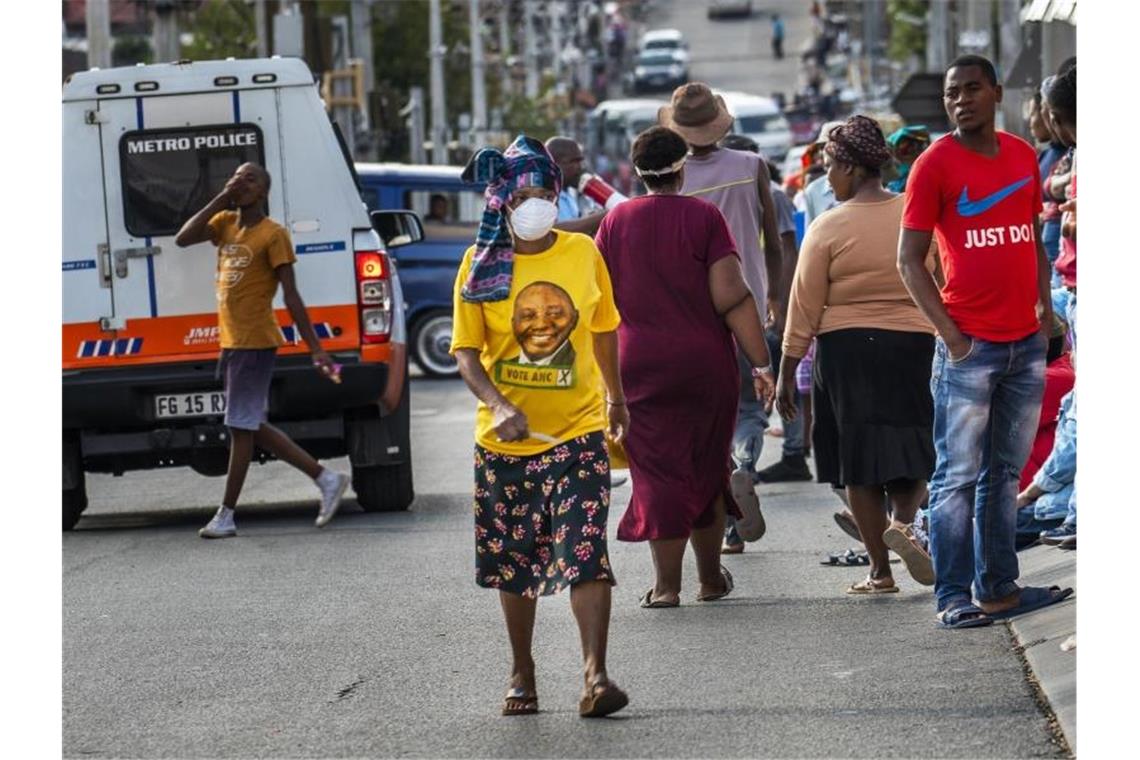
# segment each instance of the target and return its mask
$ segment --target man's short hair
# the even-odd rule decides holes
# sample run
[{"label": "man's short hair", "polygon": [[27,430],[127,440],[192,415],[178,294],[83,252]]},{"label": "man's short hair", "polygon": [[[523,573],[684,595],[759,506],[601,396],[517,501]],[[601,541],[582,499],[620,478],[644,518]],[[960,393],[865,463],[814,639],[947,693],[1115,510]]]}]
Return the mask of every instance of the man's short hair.
[{"label": "man's short hair", "polygon": [[949,64],[944,74],[955,68],[973,67],[974,66],[981,68],[984,75],[991,86],[997,86],[998,82],[997,77],[996,70],[992,62],[983,56],[972,54],[968,54],[959,56]]}]

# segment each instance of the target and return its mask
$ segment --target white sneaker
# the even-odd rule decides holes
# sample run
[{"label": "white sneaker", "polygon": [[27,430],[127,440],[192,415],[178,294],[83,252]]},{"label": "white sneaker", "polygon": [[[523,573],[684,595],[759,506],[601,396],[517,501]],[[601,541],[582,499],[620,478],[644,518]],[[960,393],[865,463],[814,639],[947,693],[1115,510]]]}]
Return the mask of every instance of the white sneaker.
[{"label": "white sneaker", "polygon": [[750,473],[743,469],[736,469],[730,477],[730,485],[733,496],[743,514],[743,519],[736,520],[736,529],[742,539],[747,542],[753,542],[758,540],[766,533],[766,525],[760,509],[759,500],[754,487]]},{"label": "white sneaker", "polygon": [[206,539],[235,537],[237,533],[234,517],[234,510],[223,506],[220,507],[211,520],[206,526],[199,530],[199,536]]},{"label": "white sneaker", "polygon": [[335,515],[339,507],[342,497],[350,482],[350,477],[346,474],[324,469],[315,481],[321,493],[321,501],[318,515],[315,521],[316,528],[324,527]]}]

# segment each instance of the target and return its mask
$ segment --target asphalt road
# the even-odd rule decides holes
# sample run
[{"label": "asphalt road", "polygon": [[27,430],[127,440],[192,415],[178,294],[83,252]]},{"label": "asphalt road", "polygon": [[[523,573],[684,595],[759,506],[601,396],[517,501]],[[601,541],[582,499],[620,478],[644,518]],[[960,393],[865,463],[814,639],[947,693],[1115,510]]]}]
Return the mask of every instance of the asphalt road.
[{"label": "asphalt road", "polygon": [[[822,554],[850,546],[830,518],[836,502],[826,488],[806,483],[762,490],[769,534],[742,555],[726,558],[738,588],[725,602],[697,605],[691,560],[682,608],[642,611],[636,601],[653,577],[646,545],[618,543],[613,536],[630,491],[618,488],[609,523],[611,558],[618,577],[611,630],[610,673],[631,694],[631,706],[610,720],[582,721],[575,712],[581,677],[577,637],[566,594],[542,600],[535,643],[542,714],[509,720],[498,716],[508,668],[506,639],[495,594],[474,586],[470,505],[472,400],[459,381],[415,380],[412,385],[416,501],[409,513],[365,514],[350,500],[326,530],[314,529],[315,488],[283,464],[253,468],[235,539],[205,542],[195,535],[216,505],[223,482],[182,470],[89,477],[91,508],[64,541],[63,740],[66,757],[641,757],[1051,757],[1060,754],[1003,625],[958,633],[935,629],[930,592],[900,576],[901,593],[889,598],[850,598],[842,590],[863,572],[819,565]],[[777,455],[776,439],[769,439],[766,460]]]},{"label": "asphalt road", "polygon": [[[798,78],[799,52],[810,36],[809,3],[805,0],[755,0],[752,17],[711,20],[707,18],[707,3],[703,0],[659,0],[646,24],[647,29],[676,28],[683,32],[690,46],[692,80],[705,82],[720,90],[736,90],[769,97],[775,92],[783,92],[790,103]],[[776,61],[771,50],[771,12],[778,12],[785,21],[785,58]]]}]

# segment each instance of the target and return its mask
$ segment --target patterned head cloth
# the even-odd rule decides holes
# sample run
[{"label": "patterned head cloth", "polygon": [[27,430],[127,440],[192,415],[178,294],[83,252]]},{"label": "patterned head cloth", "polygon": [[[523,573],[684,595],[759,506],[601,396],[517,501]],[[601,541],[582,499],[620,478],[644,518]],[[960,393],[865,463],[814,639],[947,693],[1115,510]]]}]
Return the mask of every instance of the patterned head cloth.
[{"label": "patterned head cloth", "polygon": [[560,194],[562,183],[562,172],[542,142],[520,134],[504,153],[494,148],[483,148],[474,155],[460,176],[467,183],[486,183],[485,197],[486,205],[475,242],[475,250],[467,280],[461,290],[462,299],[469,302],[501,301],[508,298],[512,279],[514,254],[512,240],[504,209],[515,191],[525,187],[542,187]]},{"label": "patterned head cloth", "polygon": [[824,149],[834,159],[841,162],[878,170],[892,158],[882,132],[877,122],[870,118],[862,115],[855,115],[839,126],[833,128],[829,134],[829,139]]}]

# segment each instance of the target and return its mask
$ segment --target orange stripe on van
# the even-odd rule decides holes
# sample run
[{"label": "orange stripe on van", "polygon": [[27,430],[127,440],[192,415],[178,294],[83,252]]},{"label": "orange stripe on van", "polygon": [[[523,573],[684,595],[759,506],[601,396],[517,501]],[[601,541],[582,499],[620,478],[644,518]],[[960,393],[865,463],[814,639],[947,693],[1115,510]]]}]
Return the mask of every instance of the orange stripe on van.
[{"label": "orange stripe on van", "polygon": [[[219,351],[216,312],[205,314],[129,319],[124,330],[104,332],[95,322],[63,324],[62,367],[67,370],[209,360],[215,359]],[[312,307],[306,309],[313,325],[328,325],[318,328],[318,334],[327,330],[330,337],[321,337],[321,343],[326,351],[360,351],[364,362],[386,362],[390,356],[390,347],[385,344],[360,346],[358,306],[352,305]],[[308,348],[298,336],[298,344],[287,344],[279,350],[280,355],[307,354]],[[292,318],[284,308],[275,312],[279,325],[287,327],[292,326]]]}]

